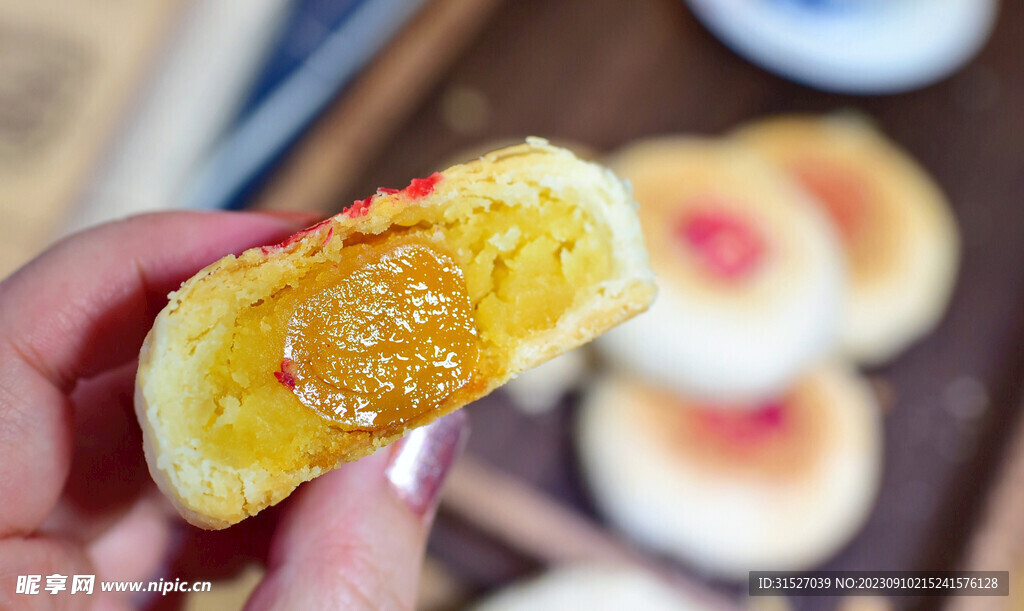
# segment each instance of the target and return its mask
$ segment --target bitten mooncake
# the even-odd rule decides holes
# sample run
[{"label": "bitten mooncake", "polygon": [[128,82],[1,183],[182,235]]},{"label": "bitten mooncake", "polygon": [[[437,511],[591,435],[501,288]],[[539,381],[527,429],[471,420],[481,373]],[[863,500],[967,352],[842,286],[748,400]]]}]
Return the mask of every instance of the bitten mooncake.
[{"label": "bitten mooncake", "polygon": [[296,486],[344,463],[368,455],[407,432],[476,400],[521,372],[587,341],[648,307],[656,292],[629,188],[609,171],[535,138],[413,182],[403,190],[382,189],[337,215],[282,242],[221,259],[185,282],[158,316],[141,350],[135,400],[151,474],[187,520],[204,528],[225,528],[285,498]]}]

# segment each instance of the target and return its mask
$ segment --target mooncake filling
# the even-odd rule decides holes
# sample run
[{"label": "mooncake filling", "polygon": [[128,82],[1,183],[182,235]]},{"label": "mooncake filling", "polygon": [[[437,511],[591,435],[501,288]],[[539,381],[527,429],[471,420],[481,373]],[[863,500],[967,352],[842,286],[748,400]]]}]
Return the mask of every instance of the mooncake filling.
[{"label": "mooncake filling", "polygon": [[183,388],[179,403],[194,415],[180,421],[189,428],[178,433],[204,449],[210,459],[239,468],[258,464],[264,469],[285,470],[308,465],[330,469],[339,459],[330,435],[338,429],[366,435],[402,430],[437,412],[452,396],[472,396],[487,379],[503,375],[513,345],[552,327],[564,312],[574,307],[580,290],[607,276],[614,262],[606,249],[611,236],[573,202],[542,195],[530,205],[513,206],[480,198],[467,198],[451,203],[444,213],[430,207],[412,207],[397,218],[387,234],[352,236],[343,241],[326,226],[315,228],[317,246],[286,262],[273,258],[248,272],[272,279],[258,292],[239,286],[236,299],[249,304],[211,328],[198,329],[195,359],[208,367],[197,388]]},{"label": "mooncake filling", "polygon": [[281,367],[275,375],[307,407],[344,427],[372,429],[404,422],[437,405],[470,380],[478,359],[477,333],[462,271],[449,256],[424,244],[409,242],[381,246],[357,245],[338,263],[318,272],[313,281],[289,288],[277,298],[269,314],[284,333]]}]

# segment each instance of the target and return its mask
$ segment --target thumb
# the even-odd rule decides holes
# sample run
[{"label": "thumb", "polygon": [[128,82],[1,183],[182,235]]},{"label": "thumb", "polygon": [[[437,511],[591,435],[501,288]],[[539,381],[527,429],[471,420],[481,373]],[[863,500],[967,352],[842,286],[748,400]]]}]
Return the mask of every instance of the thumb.
[{"label": "thumb", "polygon": [[410,432],[405,438],[367,458],[345,466],[304,485],[289,506],[275,534],[269,556],[267,576],[250,599],[247,609],[413,609],[426,538],[438,501],[440,489],[450,467],[464,445],[468,431],[465,414],[457,412]]}]

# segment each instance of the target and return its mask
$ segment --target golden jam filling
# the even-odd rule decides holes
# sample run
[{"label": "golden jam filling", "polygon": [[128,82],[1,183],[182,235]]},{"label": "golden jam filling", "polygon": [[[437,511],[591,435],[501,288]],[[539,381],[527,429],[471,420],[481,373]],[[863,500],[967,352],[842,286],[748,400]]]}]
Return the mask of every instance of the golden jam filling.
[{"label": "golden jam filling", "polygon": [[280,369],[273,374],[298,397],[301,403],[323,417],[348,428],[377,429],[404,422],[436,406],[469,381],[478,361],[478,342],[473,310],[461,268],[448,256],[424,244],[403,242],[381,246],[359,245],[346,248],[346,258],[317,276],[315,283],[303,283],[281,294],[278,306],[290,310]]}]

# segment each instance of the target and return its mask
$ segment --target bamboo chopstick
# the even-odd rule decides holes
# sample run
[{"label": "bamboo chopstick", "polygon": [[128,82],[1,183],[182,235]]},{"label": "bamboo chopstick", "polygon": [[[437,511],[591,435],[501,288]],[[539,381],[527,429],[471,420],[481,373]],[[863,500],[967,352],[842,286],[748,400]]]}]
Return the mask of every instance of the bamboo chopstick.
[{"label": "bamboo chopstick", "polygon": [[656,575],[690,599],[694,599],[712,609],[738,609],[739,605],[611,536],[584,516],[514,478],[469,457],[462,457],[454,466],[445,485],[442,507],[507,545],[549,564],[586,563],[618,564],[639,567]]}]

